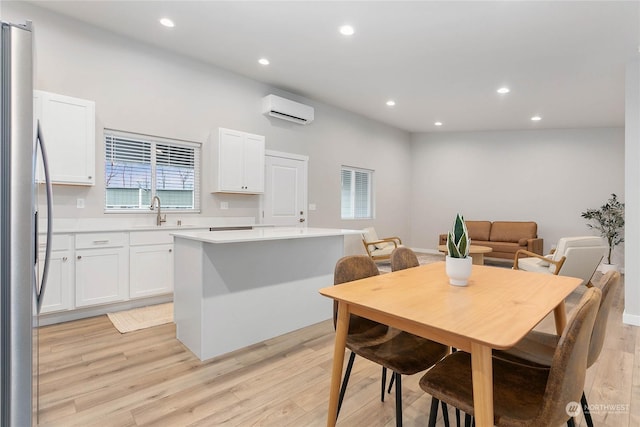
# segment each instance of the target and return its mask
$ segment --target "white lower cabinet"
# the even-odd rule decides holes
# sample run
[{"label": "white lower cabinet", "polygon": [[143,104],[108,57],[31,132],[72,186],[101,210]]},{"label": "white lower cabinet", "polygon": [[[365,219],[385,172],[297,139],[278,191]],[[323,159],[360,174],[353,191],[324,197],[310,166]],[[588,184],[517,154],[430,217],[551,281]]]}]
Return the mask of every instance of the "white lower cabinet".
[{"label": "white lower cabinet", "polygon": [[135,298],[145,297],[173,292],[173,244],[164,244],[162,245],[134,246],[130,248],[130,281],[129,298]]},{"label": "white lower cabinet", "polygon": [[139,298],[165,294],[173,292],[173,239],[168,231],[145,231],[143,232],[131,232],[129,254],[130,259],[129,298]]},{"label": "white lower cabinet", "polygon": [[[52,241],[52,247],[49,262],[47,279],[41,309],[41,313],[48,313],[73,309],[73,275],[74,267],[72,247],[72,235],[54,235]],[[39,278],[41,283],[44,266],[45,253],[44,249],[47,242],[41,242],[39,250]]]},{"label": "white lower cabinet", "polygon": [[80,307],[128,300],[129,258],[127,233],[93,233],[76,235],[75,268],[76,306]]}]

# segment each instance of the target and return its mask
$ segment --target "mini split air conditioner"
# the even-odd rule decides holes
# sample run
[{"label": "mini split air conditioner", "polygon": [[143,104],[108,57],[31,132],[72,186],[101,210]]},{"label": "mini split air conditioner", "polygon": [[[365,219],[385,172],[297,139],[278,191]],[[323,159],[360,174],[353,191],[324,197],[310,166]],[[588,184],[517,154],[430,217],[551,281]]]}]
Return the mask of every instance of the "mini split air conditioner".
[{"label": "mini split air conditioner", "polygon": [[314,119],[314,108],[297,102],[274,95],[267,95],[263,100],[263,112],[267,115],[300,124],[306,124],[311,123]]}]

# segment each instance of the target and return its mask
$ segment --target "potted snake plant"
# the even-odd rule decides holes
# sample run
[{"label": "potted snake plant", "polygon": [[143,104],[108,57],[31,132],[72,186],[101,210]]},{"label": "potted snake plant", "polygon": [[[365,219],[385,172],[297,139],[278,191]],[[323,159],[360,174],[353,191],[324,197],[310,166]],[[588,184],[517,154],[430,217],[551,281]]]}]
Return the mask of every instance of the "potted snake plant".
[{"label": "potted snake plant", "polygon": [[450,285],[461,286],[466,286],[470,275],[471,276],[472,260],[469,254],[470,241],[467,228],[462,215],[457,214],[452,230],[448,232],[447,239],[446,273],[449,278]]}]

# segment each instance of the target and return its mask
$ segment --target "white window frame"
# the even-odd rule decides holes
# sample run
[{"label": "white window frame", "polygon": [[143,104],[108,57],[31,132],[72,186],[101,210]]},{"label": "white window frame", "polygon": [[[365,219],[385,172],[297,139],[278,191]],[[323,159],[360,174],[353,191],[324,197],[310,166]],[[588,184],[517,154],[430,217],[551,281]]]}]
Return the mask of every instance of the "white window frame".
[{"label": "white window frame", "polygon": [[[374,219],[375,215],[374,190],[374,170],[342,165],[340,174],[341,184],[340,188],[341,194],[341,220],[357,220]],[[368,177],[367,186],[368,198],[367,202],[368,206],[368,215],[358,216],[358,210],[356,206],[356,198],[357,194],[356,185],[356,173],[365,173]],[[350,202],[349,211],[345,216],[345,211],[343,193],[343,176],[345,172],[350,172],[352,176],[350,194]]]},{"label": "white window frame", "polygon": [[104,155],[103,159],[105,168],[104,175],[105,173],[103,208],[105,213],[125,213],[129,214],[142,213],[149,213],[149,206],[143,205],[136,208],[111,208],[107,206],[107,197],[108,183],[106,178],[107,170],[107,164],[110,160],[107,150],[107,138],[111,137],[120,138],[151,144],[150,162],[151,172],[150,198],[157,195],[156,158],[156,144],[169,145],[180,147],[193,148],[194,156],[193,197],[193,208],[176,208],[164,204],[161,196],[162,211],[173,213],[200,213],[201,201],[201,166],[202,144],[197,142],[187,141],[122,131],[105,128],[103,137],[104,147],[103,151]]}]

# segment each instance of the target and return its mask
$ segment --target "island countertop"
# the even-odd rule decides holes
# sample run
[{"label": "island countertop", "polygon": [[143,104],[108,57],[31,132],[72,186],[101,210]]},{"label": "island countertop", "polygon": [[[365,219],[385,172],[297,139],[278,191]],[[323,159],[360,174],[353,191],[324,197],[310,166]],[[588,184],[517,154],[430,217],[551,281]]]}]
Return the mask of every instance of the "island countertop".
[{"label": "island countertop", "polygon": [[173,236],[181,238],[216,244],[277,240],[306,238],[361,234],[360,230],[322,228],[275,227],[269,228],[259,228],[248,230],[201,231],[179,232],[172,233]]}]

